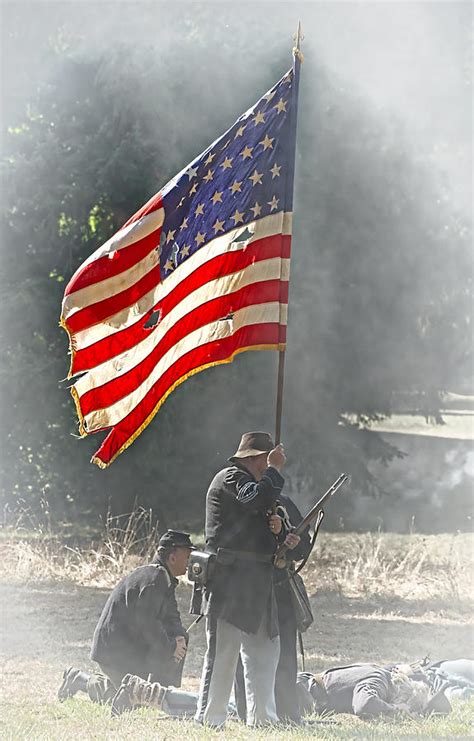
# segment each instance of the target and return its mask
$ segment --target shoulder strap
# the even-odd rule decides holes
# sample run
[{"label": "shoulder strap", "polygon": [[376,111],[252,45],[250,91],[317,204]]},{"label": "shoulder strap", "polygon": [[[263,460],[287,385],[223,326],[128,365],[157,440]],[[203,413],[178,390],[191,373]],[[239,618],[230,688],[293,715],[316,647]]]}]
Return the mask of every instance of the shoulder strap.
[{"label": "shoulder strap", "polygon": [[310,549],[305,559],[300,563],[298,567],[295,571],[295,573],[299,573],[303,569],[306,564],[313,549],[316,541],[320,526],[324,516],[324,511],[320,509],[315,525],[313,536],[311,542]]}]

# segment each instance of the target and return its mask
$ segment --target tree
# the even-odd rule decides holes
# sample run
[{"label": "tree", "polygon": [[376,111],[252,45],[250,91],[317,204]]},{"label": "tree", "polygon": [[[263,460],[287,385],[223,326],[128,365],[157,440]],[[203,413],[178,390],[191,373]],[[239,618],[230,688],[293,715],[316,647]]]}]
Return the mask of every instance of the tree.
[{"label": "tree", "polygon": [[[184,13],[180,54],[165,39],[161,57],[147,40],[135,47],[116,40],[113,50],[87,44],[60,25],[42,62],[44,73],[35,91],[11,108],[3,176],[8,184],[4,215],[4,352],[0,366],[4,387],[4,416],[9,422],[2,468],[4,497],[13,507],[18,498],[33,506],[46,496],[57,517],[92,516],[112,503],[116,511],[125,512],[137,500],[166,512],[170,521],[201,522],[204,493],[211,474],[235,447],[242,430],[273,427],[277,357],[272,353],[247,353],[228,366],[212,369],[187,381],[170,397],[149,429],[104,473],[87,463],[98,439],[75,442],[69,436],[75,428],[73,404],[56,380],[65,377],[66,337],[56,328],[64,285],[79,264],[159,188],[233,121],[258,93],[248,91],[249,71],[252,67],[252,85],[262,94],[286,69],[277,54],[271,67],[254,63],[268,58],[268,38],[253,39],[250,51],[244,18],[232,16],[235,33],[209,55],[206,25],[212,19],[216,32],[230,20],[227,12],[214,19],[208,6],[198,13]],[[340,90],[336,80],[320,65],[304,70],[297,159],[297,183],[283,432],[290,456],[290,475],[296,488],[324,487],[343,469],[351,473],[356,491],[377,491],[377,483],[367,467],[372,459],[388,462],[401,453],[378,434],[361,431],[343,416],[352,411],[359,419],[392,412],[394,394],[410,390],[421,405],[436,411],[437,392],[469,384],[470,356],[469,337],[471,287],[468,254],[469,226],[453,211],[447,190],[434,177],[432,163],[415,158],[399,121],[369,109],[365,101]],[[240,78],[213,74],[220,58],[241,59]],[[190,65],[190,50],[200,58],[200,66]]]}]

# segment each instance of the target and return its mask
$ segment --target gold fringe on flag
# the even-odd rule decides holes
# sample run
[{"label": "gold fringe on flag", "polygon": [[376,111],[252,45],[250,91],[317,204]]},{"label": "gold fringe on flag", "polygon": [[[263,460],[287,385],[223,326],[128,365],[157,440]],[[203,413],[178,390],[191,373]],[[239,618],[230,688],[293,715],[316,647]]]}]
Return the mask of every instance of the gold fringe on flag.
[{"label": "gold fringe on flag", "polygon": [[[218,366],[224,364],[231,363],[238,354],[248,351],[273,350],[281,351],[285,350],[286,344],[284,343],[269,345],[255,345],[238,348],[232,355],[225,359],[208,363],[193,369],[178,379],[174,383],[159,400],[153,410],[148,416],[142,424],[124,444],[119,449],[108,463],[104,463],[101,459],[96,456],[92,457],[91,462],[95,464],[101,469],[105,469],[125,450],[129,447],[151,422],[161,407],[168,397],[175,389],[189,378],[208,368]],[[80,426],[83,428],[82,421]]]}]

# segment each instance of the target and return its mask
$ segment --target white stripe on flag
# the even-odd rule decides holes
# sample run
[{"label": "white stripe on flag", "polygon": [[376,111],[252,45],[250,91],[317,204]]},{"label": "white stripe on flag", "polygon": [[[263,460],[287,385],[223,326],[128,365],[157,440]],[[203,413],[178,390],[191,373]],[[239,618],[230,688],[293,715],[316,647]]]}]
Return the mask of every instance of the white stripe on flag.
[{"label": "white stripe on flag", "polygon": [[104,299],[104,297],[109,298],[131,287],[159,264],[159,256],[156,249],[152,249],[144,258],[123,272],[87,286],[65,296],[63,303],[63,313],[68,319],[81,309]]},{"label": "white stripe on flag", "polygon": [[[230,251],[243,249],[249,244],[260,239],[282,233],[286,235],[291,234],[292,212],[285,213],[281,212],[263,218],[214,239],[196,252],[180,265],[160,284],[143,296],[139,301],[115,314],[101,322],[78,332],[74,336],[74,343],[77,350],[84,349],[104,338],[123,330],[135,323],[140,316],[144,316],[154,305],[161,301],[175,289],[178,284],[211,259]],[[242,242],[233,241],[247,229],[253,234],[248,241]],[[103,285],[98,282],[97,286]]]},{"label": "white stripe on flag", "polygon": [[243,327],[255,324],[286,322],[286,312],[280,312],[281,306],[279,302],[273,302],[267,304],[255,305],[236,311],[232,319],[213,322],[191,333],[173,346],[156,365],[152,372],[138,388],[114,404],[104,409],[94,411],[84,417],[84,422],[87,433],[117,424],[123,419],[139,404],[154,385],[171,365],[188,352],[209,342],[223,339],[230,336]]},{"label": "white stripe on flag", "polygon": [[[117,232],[85,260],[81,265],[80,270],[98,259],[123,248],[127,247],[144,238],[162,226],[164,219],[164,209],[162,207],[125,226]],[[74,275],[70,282],[74,280]]]},{"label": "white stripe on flag", "polygon": [[278,257],[254,263],[236,272],[208,282],[188,295],[170,311],[150,334],[137,345],[91,370],[76,382],[75,389],[80,397],[90,389],[100,386],[126,373],[145,359],[154,349],[173,326],[191,311],[213,299],[231,294],[240,289],[255,283],[271,280],[278,280],[287,281],[289,277],[289,259],[282,259]]}]

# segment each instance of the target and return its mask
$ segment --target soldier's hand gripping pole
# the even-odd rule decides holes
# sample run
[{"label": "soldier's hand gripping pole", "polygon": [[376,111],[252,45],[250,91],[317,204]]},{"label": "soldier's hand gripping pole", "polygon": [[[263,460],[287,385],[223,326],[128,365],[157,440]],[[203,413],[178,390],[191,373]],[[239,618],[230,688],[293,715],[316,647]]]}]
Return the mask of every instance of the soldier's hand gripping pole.
[{"label": "soldier's hand gripping pole", "polygon": [[[322,508],[326,501],[336,493],[339,488],[349,480],[349,476],[342,472],[339,477],[314,505],[300,523],[294,528],[292,532],[299,535],[318,518],[319,513],[322,512]],[[285,556],[289,548],[283,542],[276,551],[274,558],[274,563],[277,568],[284,568],[287,564]]]}]

